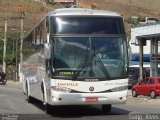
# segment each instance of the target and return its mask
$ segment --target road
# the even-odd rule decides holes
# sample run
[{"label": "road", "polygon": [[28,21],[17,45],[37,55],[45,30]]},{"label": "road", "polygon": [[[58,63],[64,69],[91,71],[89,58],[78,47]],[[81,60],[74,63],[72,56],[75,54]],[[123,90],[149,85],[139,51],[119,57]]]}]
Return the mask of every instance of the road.
[{"label": "road", "polygon": [[[139,113],[146,114],[153,113],[157,114],[158,112],[160,115],[160,105],[149,105],[133,103],[129,103],[124,105],[113,105],[112,111],[109,113],[105,113],[101,111],[101,107],[99,106],[73,106],[61,107],[56,109],[57,111],[52,114],[46,114],[43,106],[40,102],[32,104],[28,103],[25,99],[25,95],[23,94],[22,90],[15,86],[13,87],[4,86],[0,86],[0,114],[4,113],[8,113],[16,115],[18,115],[18,120],[29,120],[27,119],[34,120],[108,120],[128,120],[129,118],[129,114]],[[1,117],[2,119],[2,115],[0,115]]]}]

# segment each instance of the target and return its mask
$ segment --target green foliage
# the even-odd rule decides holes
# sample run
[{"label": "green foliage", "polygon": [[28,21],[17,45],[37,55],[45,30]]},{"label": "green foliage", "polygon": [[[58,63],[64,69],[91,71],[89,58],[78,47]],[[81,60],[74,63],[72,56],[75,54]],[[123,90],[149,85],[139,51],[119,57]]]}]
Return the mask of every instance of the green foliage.
[{"label": "green foliage", "polygon": [[8,45],[7,49],[6,62],[8,65],[14,64],[13,63],[13,58],[15,58],[16,56],[16,43],[17,41],[17,58],[19,61],[19,56],[20,42],[20,38],[19,40],[20,36],[19,38],[20,34],[21,33],[14,33],[9,35],[11,36],[8,38],[7,47]]},{"label": "green foliage", "polygon": [[2,63],[3,53],[3,43],[2,36],[0,36],[0,63]]},{"label": "green foliage", "polygon": [[14,55],[14,53],[10,51],[7,53],[6,60],[7,65],[11,65],[12,64],[12,60]]},{"label": "green foliage", "polygon": [[99,9],[99,6],[97,4],[93,3],[91,6],[92,9]]},{"label": "green foliage", "polygon": [[12,65],[8,65],[6,68],[7,79],[10,80],[14,80],[15,72],[14,74],[15,68],[16,67]]},{"label": "green foliage", "polygon": [[134,26],[138,25],[139,21],[140,20],[136,19],[130,17],[127,19],[127,23],[130,24],[134,25]]},{"label": "green foliage", "polygon": [[[6,64],[8,65],[12,65],[13,63],[13,58],[15,58],[16,52],[15,54],[16,50],[16,39],[18,43],[19,43],[20,43],[18,37],[19,39],[19,33],[15,33],[13,34],[7,35],[11,37],[7,37],[7,43],[6,47],[7,45],[6,50]],[[2,39],[0,39],[0,55],[1,53],[0,58],[0,62],[2,65],[3,57],[3,48],[4,44]],[[17,45],[17,56],[19,61],[19,55],[18,52],[19,54],[19,49],[20,45],[18,44]],[[0,38],[4,38],[2,37],[0,36]]]}]

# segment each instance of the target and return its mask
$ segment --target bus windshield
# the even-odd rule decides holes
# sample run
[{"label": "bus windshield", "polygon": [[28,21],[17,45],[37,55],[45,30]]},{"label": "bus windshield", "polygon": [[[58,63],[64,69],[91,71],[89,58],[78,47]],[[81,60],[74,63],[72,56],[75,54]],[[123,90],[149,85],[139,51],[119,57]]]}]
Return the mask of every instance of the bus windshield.
[{"label": "bus windshield", "polygon": [[50,28],[51,34],[124,34],[123,23],[123,19],[120,17],[115,17],[97,16],[60,16],[56,17],[51,17],[50,22],[51,26]]},{"label": "bus windshield", "polygon": [[53,48],[52,66],[54,70],[54,76],[56,76],[70,78],[76,75],[75,79],[82,78],[106,78],[111,79],[118,78],[122,78],[126,77],[127,62],[126,43],[124,37],[52,37],[52,43],[54,47]]}]

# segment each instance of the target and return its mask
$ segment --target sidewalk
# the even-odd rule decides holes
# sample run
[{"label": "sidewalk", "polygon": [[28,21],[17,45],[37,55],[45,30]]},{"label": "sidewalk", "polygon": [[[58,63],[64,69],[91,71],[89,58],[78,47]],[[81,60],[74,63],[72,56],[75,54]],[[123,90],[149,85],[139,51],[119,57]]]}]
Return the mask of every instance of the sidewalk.
[{"label": "sidewalk", "polygon": [[140,95],[137,97],[132,97],[132,91],[130,90],[128,90],[127,103],[128,104],[147,104],[160,105],[160,96],[156,96],[158,97],[155,99],[151,99],[151,97],[150,96],[146,96]]},{"label": "sidewalk", "polygon": [[8,87],[14,88],[21,89],[23,88],[22,83],[21,84],[18,80],[17,82],[10,80],[8,80],[5,86]]}]

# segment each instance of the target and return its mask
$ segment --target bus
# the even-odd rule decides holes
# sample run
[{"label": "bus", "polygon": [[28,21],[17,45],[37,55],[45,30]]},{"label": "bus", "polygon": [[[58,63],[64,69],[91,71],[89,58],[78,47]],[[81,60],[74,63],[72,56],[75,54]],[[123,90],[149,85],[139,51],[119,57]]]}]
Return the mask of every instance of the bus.
[{"label": "bus", "polygon": [[[101,105],[102,110],[107,112],[111,110],[113,104],[125,104],[127,99],[126,99],[128,87],[128,78],[127,74],[128,70],[128,55],[127,42],[124,29],[123,18],[120,14],[108,11],[79,8],[62,8],[49,12],[41,24],[46,28],[42,29],[39,27],[24,39],[23,56],[23,83],[24,93],[26,94],[28,102],[33,102],[33,98],[36,98],[44,103],[47,113],[52,112],[52,108],[57,106],[76,105]],[[34,36],[33,33],[37,33]]]}]

